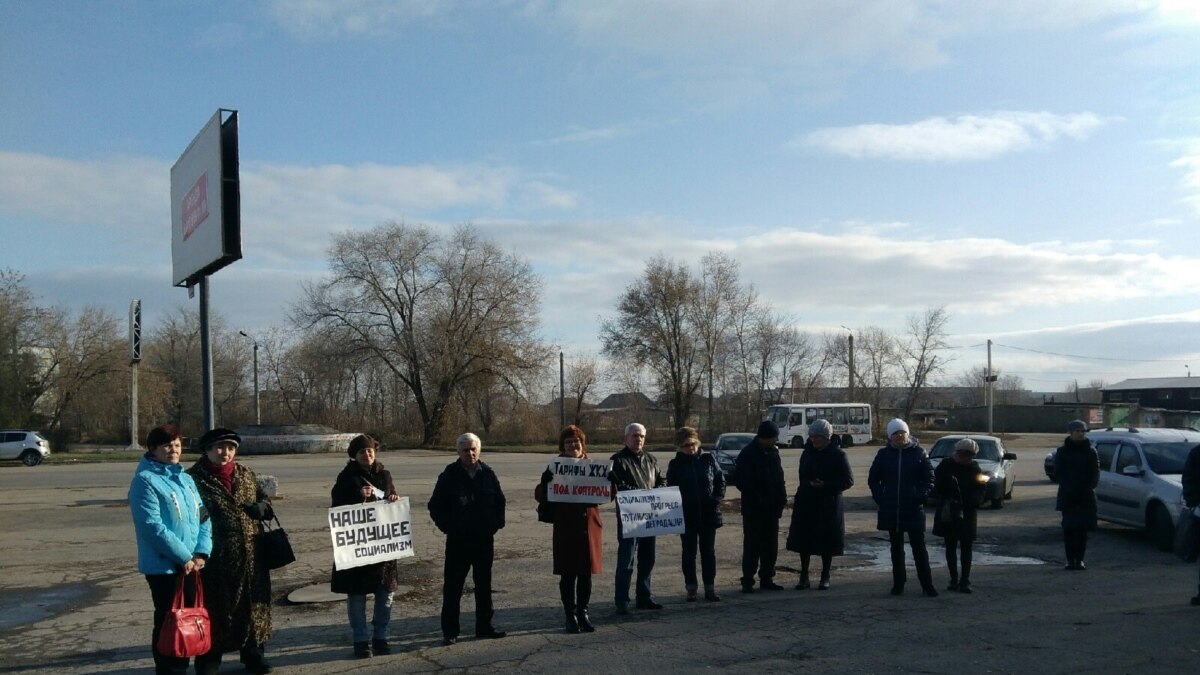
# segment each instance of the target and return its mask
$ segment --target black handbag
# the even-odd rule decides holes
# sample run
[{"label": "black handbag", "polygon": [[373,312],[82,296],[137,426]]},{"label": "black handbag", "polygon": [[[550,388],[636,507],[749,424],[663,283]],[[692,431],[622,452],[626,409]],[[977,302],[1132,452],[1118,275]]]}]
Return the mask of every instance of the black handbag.
[{"label": "black handbag", "polygon": [[[957,525],[963,521],[962,495],[960,487],[956,477],[951,477],[957,497],[953,496],[942,500],[939,509],[939,519],[943,524],[952,525]],[[948,459],[942,461],[953,461]]]},{"label": "black handbag", "polygon": [[278,569],[294,562],[296,558],[288,536],[275,514],[274,521],[277,527],[272,528],[269,520],[261,522],[261,530],[257,537],[258,549],[258,555],[268,569]]},{"label": "black handbag", "polygon": [[535,488],[534,495],[537,502],[536,510],[538,522],[547,523],[554,523],[555,505],[547,500],[545,483],[539,483]]}]

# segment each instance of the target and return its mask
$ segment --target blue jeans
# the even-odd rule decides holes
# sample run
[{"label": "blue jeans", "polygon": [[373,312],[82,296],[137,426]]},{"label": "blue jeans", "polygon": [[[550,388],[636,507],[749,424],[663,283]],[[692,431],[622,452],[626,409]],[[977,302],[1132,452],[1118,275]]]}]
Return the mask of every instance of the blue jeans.
[{"label": "blue jeans", "polygon": [[615,583],[615,604],[626,605],[630,602],[629,588],[633,574],[634,560],[636,555],[637,569],[636,596],[637,601],[647,601],[651,599],[651,578],[655,560],[655,537],[620,539],[618,543]]},{"label": "blue jeans", "polygon": [[382,586],[375,591],[374,611],[372,620],[373,634],[369,636],[366,621],[366,595],[348,595],[346,604],[349,621],[352,630],[354,642],[366,642],[373,638],[377,640],[386,640],[390,620],[393,596],[386,588]]}]

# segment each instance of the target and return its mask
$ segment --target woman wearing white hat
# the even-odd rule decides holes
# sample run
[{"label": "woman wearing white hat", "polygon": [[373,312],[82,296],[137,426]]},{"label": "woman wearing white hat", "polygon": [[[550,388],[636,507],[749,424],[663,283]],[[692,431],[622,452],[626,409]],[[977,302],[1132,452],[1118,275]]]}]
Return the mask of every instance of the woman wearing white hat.
[{"label": "woman wearing white hat", "polygon": [[908,535],[919,581],[926,596],[935,597],[939,594],[933,584],[928,554],[924,539],[926,526],[924,504],[933,487],[934,470],[926,452],[909,433],[908,425],[897,417],[887,424],[888,445],[879,450],[869,472],[868,485],[878,508],[877,529],[889,533],[893,574],[892,595],[902,595],[906,579],[905,560],[903,548],[904,534]]}]

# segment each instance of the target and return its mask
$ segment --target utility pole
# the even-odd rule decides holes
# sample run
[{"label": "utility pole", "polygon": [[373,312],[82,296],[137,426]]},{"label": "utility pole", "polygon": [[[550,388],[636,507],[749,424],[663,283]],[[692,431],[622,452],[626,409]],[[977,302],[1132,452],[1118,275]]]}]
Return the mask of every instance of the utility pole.
[{"label": "utility pole", "polygon": [[253,344],[253,384],[254,396],[255,422],[256,426],[261,426],[260,400],[260,396],[258,366],[258,355],[259,345],[256,339],[245,332],[239,329],[239,334],[251,340]]},{"label": "utility pole", "polygon": [[854,382],[855,378],[854,341],[854,335],[851,329],[843,325],[841,327],[848,331],[848,402],[855,402],[855,386]]},{"label": "utility pole", "polygon": [[131,302],[129,314],[129,338],[131,378],[130,401],[130,431],[131,435],[129,449],[134,450],[140,450],[138,438],[139,428],[138,410],[139,406],[138,379],[139,364],[141,360],[141,299],[135,299]]},{"label": "utility pole", "polygon": [[997,378],[992,372],[992,339],[987,339],[987,370],[986,375],[988,407],[988,425],[987,427],[989,436],[993,434],[993,419],[994,397],[994,384]]},{"label": "utility pole", "polygon": [[560,430],[565,428],[565,375],[564,354],[560,350],[560,381],[559,385],[560,399]]}]

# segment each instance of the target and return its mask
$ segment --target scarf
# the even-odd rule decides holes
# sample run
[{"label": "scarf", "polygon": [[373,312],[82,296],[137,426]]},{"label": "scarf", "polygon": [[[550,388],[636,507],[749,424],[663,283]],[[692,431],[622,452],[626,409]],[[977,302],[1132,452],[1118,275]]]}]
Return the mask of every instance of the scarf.
[{"label": "scarf", "polygon": [[232,461],[223,465],[217,465],[211,462],[205,453],[201,458],[201,462],[207,471],[220,483],[224,486],[228,493],[232,493],[232,484],[233,476],[236,466],[236,462]]}]

